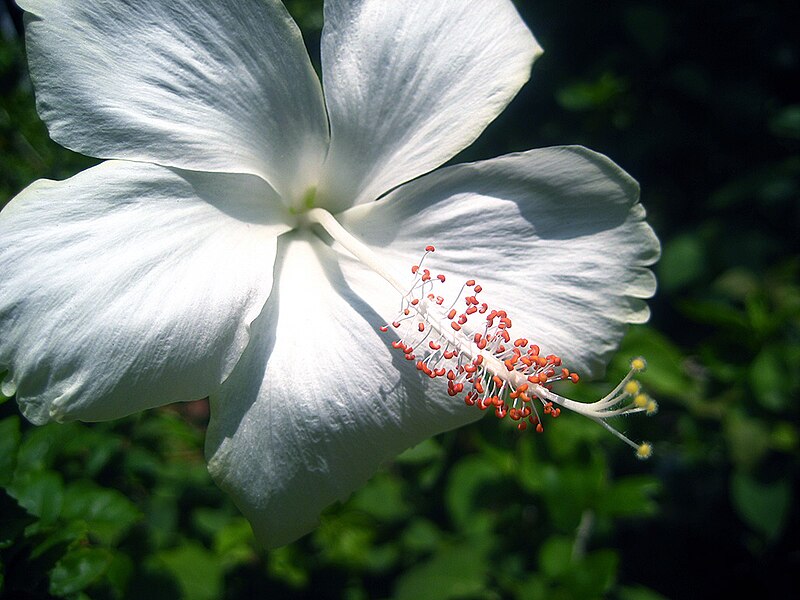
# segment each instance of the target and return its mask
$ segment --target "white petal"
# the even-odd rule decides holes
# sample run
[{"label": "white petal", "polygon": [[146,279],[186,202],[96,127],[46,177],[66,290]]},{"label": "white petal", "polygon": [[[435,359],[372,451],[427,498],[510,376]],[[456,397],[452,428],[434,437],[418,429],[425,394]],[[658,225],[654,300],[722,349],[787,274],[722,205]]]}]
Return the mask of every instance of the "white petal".
[{"label": "white petal", "polygon": [[323,78],[331,125],[331,147],[320,186],[320,203],[333,212],[358,203],[373,200],[388,190],[442,164],[471,143],[506,106],[530,76],[531,63],[542,51],[509,0],[439,0],[435,1],[326,0],[322,48]]},{"label": "white petal", "polygon": [[580,147],[543,149],[444,169],[401,187],[376,203],[355,207],[339,215],[343,225],[379,253],[390,270],[407,272],[409,265],[418,261],[424,247],[432,243],[438,248],[426,266],[449,277],[446,296],[453,297],[466,279],[474,278],[484,286],[483,299],[493,308],[506,310],[513,321],[513,333],[537,343],[546,351],[563,357],[568,366],[586,375],[598,375],[617,346],[627,324],[645,321],[650,313],[643,299],[654,295],[655,279],[646,267],[658,258],[659,244],[638,201],[639,188],[635,181],[605,157]]},{"label": "white petal", "polygon": [[172,401],[202,398],[214,390],[232,369],[249,340],[249,327],[269,295],[277,235],[289,228],[282,221],[285,209],[264,181],[254,176],[179,172],[151,165],[110,161],[61,182],[41,180],[27,188],[0,212],[0,364],[10,370],[23,413],[33,422],[71,419],[98,420],[113,418]]},{"label": "white petal", "polygon": [[314,185],[327,148],[327,123],[319,82],[308,57],[299,30],[279,0],[238,0],[232,3],[213,0],[139,0],[131,2],[100,0],[19,0],[20,6],[29,12],[26,29],[29,62],[36,89],[37,107],[54,140],[69,148],[95,157],[132,159],[195,170],[250,173],[264,177],[285,199],[302,195],[307,187]]},{"label": "white petal", "polygon": [[[343,279],[359,280],[364,272],[350,261],[337,264],[334,252],[307,234],[292,234],[291,241],[281,237],[276,265],[275,286],[262,315],[253,325],[253,340],[231,376],[213,399],[207,442],[208,468],[220,486],[229,492],[250,521],[259,539],[270,548],[290,542],[312,529],[322,508],[337,500],[343,500],[375,471],[381,462],[433,434],[479,418],[479,411],[468,409],[462,401],[437,392],[427,393],[428,384],[390,344],[393,339],[377,330],[384,322],[366,302],[377,297],[400,300],[388,286],[370,290],[370,299],[356,296]],[[439,381],[430,384],[445,389]]]}]

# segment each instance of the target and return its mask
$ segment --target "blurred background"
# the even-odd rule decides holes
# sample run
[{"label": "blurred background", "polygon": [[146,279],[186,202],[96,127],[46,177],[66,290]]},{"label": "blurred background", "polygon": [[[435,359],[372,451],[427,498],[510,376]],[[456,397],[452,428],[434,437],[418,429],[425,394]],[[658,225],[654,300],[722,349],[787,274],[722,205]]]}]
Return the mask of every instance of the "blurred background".
[{"label": "blurred background", "polygon": [[[208,408],[203,402],[165,408],[116,422],[33,427],[21,418],[14,400],[0,396],[0,595],[4,598],[130,598],[207,600],[249,598],[539,599],[784,598],[800,593],[798,394],[800,387],[800,51],[798,2],[622,0],[616,2],[518,1],[518,9],[547,52],[535,65],[532,80],[504,113],[457,162],[549,145],[582,144],[609,155],[641,182],[643,202],[664,246],[651,323],[631,329],[606,381],[580,385],[580,396],[594,398],[625,372],[630,357],[643,354],[651,366],[641,379],[662,408],[656,417],[631,419],[623,424],[631,437],[653,441],[656,454],[646,463],[595,424],[566,413],[542,435],[524,435],[492,419],[432,439],[396,458],[346,503],[328,509],[318,530],[292,545],[266,553],[255,546],[248,524],[208,477],[201,451]],[[52,143],[36,113],[26,66],[19,9],[6,0],[0,9],[0,206],[37,177],[62,179],[94,163]],[[322,0],[289,0],[286,5],[303,28],[312,56],[318,57]]]}]

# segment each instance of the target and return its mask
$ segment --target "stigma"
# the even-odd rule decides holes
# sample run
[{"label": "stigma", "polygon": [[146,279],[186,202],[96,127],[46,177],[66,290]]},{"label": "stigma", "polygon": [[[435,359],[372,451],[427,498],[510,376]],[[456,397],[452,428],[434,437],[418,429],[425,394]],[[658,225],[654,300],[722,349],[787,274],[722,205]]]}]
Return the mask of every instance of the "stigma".
[{"label": "stigma", "polygon": [[441,379],[451,397],[462,397],[465,404],[482,411],[491,411],[498,418],[512,421],[520,431],[530,429],[542,433],[546,420],[558,418],[563,409],[580,414],[594,421],[634,449],[638,458],[647,459],[652,455],[652,445],[647,442],[636,443],[610,424],[608,419],[640,413],[653,416],[657,411],[657,403],[643,392],[635,375],[647,369],[644,358],[634,358],[627,373],[611,392],[596,401],[589,403],[572,400],[554,391],[553,386],[560,381],[578,383],[580,376],[565,365],[559,356],[545,353],[533,340],[512,335],[512,320],[506,311],[492,308],[480,298],[483,287],[473,278],[464,282],[457,297],[451,303],[437,293],[439,285],[445,282],[446,275],[434,273],[424,265],[425,259],[436,250],[433,246],[427,246],[421,260],[410,268],[414,280],[402,297],[398,314],[393,322],[379,328],[384,332],[394,331],[402,335],[391,344],[426,377]]}]

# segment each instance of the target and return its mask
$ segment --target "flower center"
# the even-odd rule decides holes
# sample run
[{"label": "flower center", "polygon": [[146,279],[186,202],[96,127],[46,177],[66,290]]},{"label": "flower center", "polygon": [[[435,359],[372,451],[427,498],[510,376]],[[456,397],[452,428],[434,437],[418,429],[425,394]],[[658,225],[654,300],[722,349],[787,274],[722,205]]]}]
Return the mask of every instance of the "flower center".
[{"label": "flower center", "polygon": [[458,295],[451,303],[437,293],[437,287],[446,281],[445,274],[433,274],[424,264],[426,258],[436,250],[428,245],[420,262],[410,268],[414,278],[410,286],[404,286],[386,271],[372,251],[346,231],[329,212],[314,207],[304,214],[307,221],[322,226],[327,233],[363,263],[381,276],[399,292],[401,299],[400,310],[393,322],[380,328],[382,332],[396,331],[400,337],[391,343],[409,361],[415,362],[417,369],[432,379],[442,378],[451,397],[464,394],[464,403],[482,410],[493,409],[495,416],[516,421],[518,430],[526,430],[530,424],[537,432],[543,431],[543,415],[557,419],[563,407],[594,420],[635,450],[638,458],[649,458],[653,447],[647,442],[637,444],[608,423],[608,418],[644,412],[649,416],[657,412],[657,403],[641,392],[641,386],[632,377],[647,368],[643,358],[632,359],[629,372],[609,394],[592,403],[577,402],[554,392],[553,383],[566,380],[577,383],[581,377],[562,365],[562,359],[554,354],[542,355],[540,347],[526,338],[511,336],[512,322],[506,311],[492,309],[478,298],[483,288],[473,278],[464,282]]}]

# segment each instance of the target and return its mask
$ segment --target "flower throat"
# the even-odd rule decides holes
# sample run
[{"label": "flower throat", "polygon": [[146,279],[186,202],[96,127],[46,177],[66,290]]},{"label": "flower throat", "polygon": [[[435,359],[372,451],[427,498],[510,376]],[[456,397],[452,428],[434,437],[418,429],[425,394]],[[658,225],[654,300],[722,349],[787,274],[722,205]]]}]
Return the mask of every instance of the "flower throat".
[{"label": "flower throat", "polygon": [[608,418],[643,412],[650,416],[658,411],[656,402],[643,393],[634,375],[647,367],[643,358],[632,359],[628,373],[608,395],[592,403],[577,402],[554,392],[551,386],[558,381],[579,382],[579,375],[563,365],[560,357],[552,354],[542,355],[540,347],[526,338],[511,336],[512,321],[506,311],[493,309],[479,298],[483,286],[472,279],[465,282],[456,298],[450,302],[436,293],[437,287],[446,281],[446,275],[433,273],[424,266],[424,261],[436,248],[427,245],[419,263],[410,267],[414,282],[405,287],[386,271],[370,249],[347,232],[328,211],[313,207],[303,215],[308,224],[318,224],[337,242],[396,289],[401,299],[399,311],[393,322],[380,327],[381,332],[403,332],[391,345],[422,373],[432,379],[442,378],[451,397],[462,395],[466,405],[493,411],[496,417],[515,421],[519,430],[533,429],[542,433],[545,418],[557,418],[563,408],[580,414],[598,423],[635,450],[638,458],[647,459],[653,451],[650,442],[636,443],[606,422]]}]

